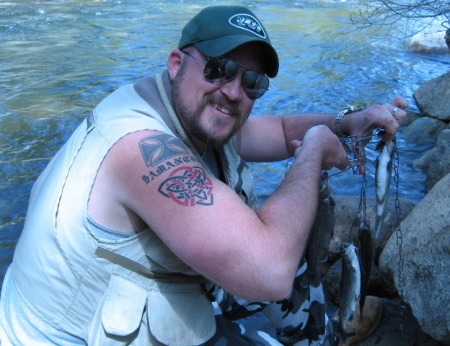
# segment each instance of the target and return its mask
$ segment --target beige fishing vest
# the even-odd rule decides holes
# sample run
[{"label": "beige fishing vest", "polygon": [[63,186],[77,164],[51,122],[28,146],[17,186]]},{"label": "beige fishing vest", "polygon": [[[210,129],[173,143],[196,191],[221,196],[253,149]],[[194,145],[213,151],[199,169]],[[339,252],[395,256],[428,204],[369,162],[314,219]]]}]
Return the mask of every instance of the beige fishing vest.
[{"label": "beige fishing vest", "polygon": [[[127,344],[132,340],[134,345],[162,344],[177,345],[197,345],[205,342],[216,332],[213,309],[203,290],[205,279],[174,255],[150,229],[138,233],[127,239],[113,241],[98,239],[89,229],[87,218],[87,202],[94,180],[102,161],[112,146],[122,137],[132,132],[147,129],[156,130],[175,135],[186,141],[186,135],[177,120],[170,104],[170,84],[166,73],[162,76],[150,77],[119,89],[103,100],[76,130],[68,141],[54,157],[34,185],[24,229],[16,249],[12,273],[15,284],[27,305],[53,327],[86,340],[88,345]],[[226,182],[252,206],[256,203],[248,170],[237,154],[235,137],[220,154]]]}]

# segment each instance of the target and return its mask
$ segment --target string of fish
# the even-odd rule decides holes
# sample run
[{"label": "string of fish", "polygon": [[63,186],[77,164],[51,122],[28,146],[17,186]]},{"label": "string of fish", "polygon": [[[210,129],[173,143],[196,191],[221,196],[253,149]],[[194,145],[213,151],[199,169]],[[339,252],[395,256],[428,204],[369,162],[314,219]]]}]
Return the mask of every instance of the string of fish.
[{"label": "string of fish", "polygon": [[[353,153],[354,160],[350,160],[353,173],[362,175],[362,181],[359,206],[351,227],[348,238],[348,242],[341,242],[342,274],[340,288],[339,321],[338,326],[338,333],[344,342],[349,335],[347,333],[347,325],[352,319],[358,304],[363,307],[368,284],[367,284],[373,261],[374,250],[372,233],[367,215],[366,193],[367,181],[365,167],[366,159],[364,147],[370,140],[371,136],[361,137],[345,137],[346,141],[342,142],[348,153]],[[353,244],[351,239],[356,228],[358,231],[358,247]]]},{"label": "string of fish", "polygon": [[[394,166],[395,196],[396,194],[395,206],[397,221],[396,233],[399,250],[399,292],[402,296],[403,279],[402,236],[400,225],[399,179],[399,157],[395,139],[388,141],[382,141],[378,143],[377,149],[380,153],[376,161],[376,184],[377,212],[375,232],[371,230],[370,223],[367,217],[367,205],[366,201],[367,183],[365,164],[366,160],[364,148],[371,140],[372,134],[365,136],[351,136],[340,139],[348,153],[353,153],[354,159],[349,161],[354,174],[361,174],[362,178],[359,207],[352,224],[349,236],[349,242],[341,244],[342,265],[341,296],[339,311],[339,332],[343,341],[347,337],[346,333],[347,325],[351,319],[358,303],[360,308],[360,317],[362,315],[375,257],[375,242],[380,236],[389,194],[392,170]],[[356,228],[358,232],[358,248],[351,243],[352,235]]]}]

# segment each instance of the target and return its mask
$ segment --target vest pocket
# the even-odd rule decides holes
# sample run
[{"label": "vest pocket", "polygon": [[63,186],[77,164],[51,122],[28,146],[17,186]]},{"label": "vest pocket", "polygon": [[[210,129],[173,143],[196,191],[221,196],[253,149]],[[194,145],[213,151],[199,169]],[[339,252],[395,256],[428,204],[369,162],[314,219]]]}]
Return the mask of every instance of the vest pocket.
[{"label": "vest pocket", "polygon": [[108,333],[120,336],[126,336],[137,330],[140,324],[142,317],[146,301],[146,290],[129,281],[118,276],[113,275],[106,293],[105,302],[102,312],[102,323],[105,330]]},{"label": "vest pocket", "polygon": [[116,275],[112,275],[109,284],[103,297],[103,301],[96,313],[89,329],[88,340],[89,345],[127,344],[136,337],[139,332],[147,300],[147,290],[126,279]]},{"label": "vest pocket", "polygon": [[202,344],[208,340],[214,335],[216,328],[213,308],[211,303],[207,298],[200,290],[198,285],[179,285],[185,288],[181,290],[174,289],[164,290],[152,290],[148,292],[148,307],[147,311],[150,330],[154,337],[160,342],[167,345],[197,345]]}]

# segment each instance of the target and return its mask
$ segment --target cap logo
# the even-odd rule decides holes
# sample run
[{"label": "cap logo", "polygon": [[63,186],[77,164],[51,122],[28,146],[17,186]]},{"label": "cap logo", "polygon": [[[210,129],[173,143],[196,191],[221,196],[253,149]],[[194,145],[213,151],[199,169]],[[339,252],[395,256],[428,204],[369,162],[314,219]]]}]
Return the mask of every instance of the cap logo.
[{"label": "cap logo", "polygon": [[248,14],[237,14],[233,16],[229,19],[229,23],[234,26],[241,29],[251,32],[260,37],[264,39],[266,38],[266,34],[262,26],[256,18]]}]

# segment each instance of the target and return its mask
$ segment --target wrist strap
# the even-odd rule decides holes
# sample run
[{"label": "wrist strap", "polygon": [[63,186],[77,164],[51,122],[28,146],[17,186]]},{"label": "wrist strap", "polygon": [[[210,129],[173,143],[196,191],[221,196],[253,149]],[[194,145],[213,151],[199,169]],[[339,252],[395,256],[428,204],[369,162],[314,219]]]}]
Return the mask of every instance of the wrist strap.
[{"label": "wrist strap", "polygon": [[358,111],[362,109],[362,108],[354,106],[349,106],[342,108],[337,115],[335,119],[335,134],[339,137],[343,137],[344,135],[342,129],[342,123],[344,116],[352,112]]}]

